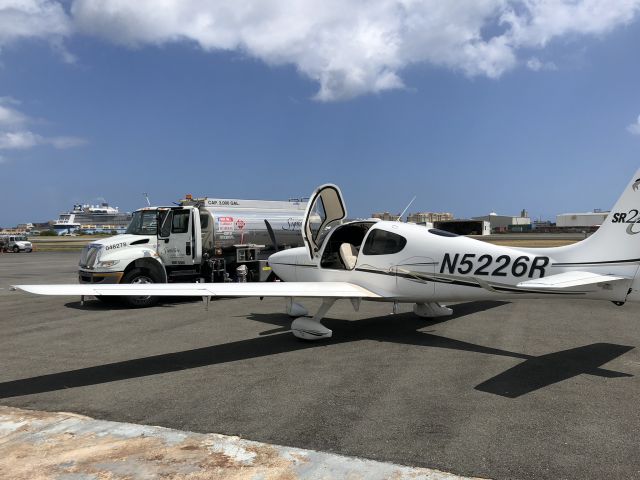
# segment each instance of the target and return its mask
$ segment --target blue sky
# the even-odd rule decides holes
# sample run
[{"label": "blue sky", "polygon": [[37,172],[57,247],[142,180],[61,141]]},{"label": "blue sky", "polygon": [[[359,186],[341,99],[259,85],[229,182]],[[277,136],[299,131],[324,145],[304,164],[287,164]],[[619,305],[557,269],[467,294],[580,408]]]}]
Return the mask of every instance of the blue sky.
[{"label": "blue sky", "polygon": [[[594,26],[589,17],[551,30],[548,12],[529,11],[527,34],[509,22],[508,50],[460,58],[447,40],[404,37],[401,47],[383,54],[375,39],[373,52],[345,43],[327,45],[277,39],[266,53],[259,47],[267,42],[262,34],[227,45],[198,31],[181,30],[177,41],[171,32],[184,26],[158,20],[133,29],[106,14],[90,0],[58,3],[46,0],[5,0],[14,14],[24,2],[43,9],[45,21],[54,22],[40,33],[0,36],[0,185],[3,195],[0,226],[52,219],[75,203],[95,203],[101,197],[127,211],[144,206],[143,192],[149,192],[153,204],[168,204],[184,195],[276,199],[308,195],[318,183],[333,182],[342,187],[351,216],[366,216],[378,210],[400,211],[416,195],[411,211],[450,211],[459,217],[526,210],[533,216],[553,219],[557,213],[610,207],[640,164],[640,127],[634,127],[640,113],[640,68],[635,51],[640,42],[639,6],[632,2],[631,12]],[[506,34],[486,19],[477,24],[487,45]],[[227,27],[231,32],[252,28],[250,19]],[[541,33],[534,16],[544,14],[546,32]],[[314,26],[331,33],[333,22]],[[7,20],[0,0],[0,26]],[[206,7],[190,1],[193,12]],[[389,20],[385,9],[375,21]],[[460,13],[449,12],[449,24]],[[399,36],[405,27],[392,26]],[[316,49],[324,55],[316,64]]]}]

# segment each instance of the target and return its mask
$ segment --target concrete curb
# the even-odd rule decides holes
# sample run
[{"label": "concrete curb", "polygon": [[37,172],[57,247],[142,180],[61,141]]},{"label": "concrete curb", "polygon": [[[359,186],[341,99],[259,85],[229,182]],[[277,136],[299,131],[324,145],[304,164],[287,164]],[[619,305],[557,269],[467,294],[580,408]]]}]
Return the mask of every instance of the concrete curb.
[{"label": "concrete curb", "polygon": [[450,480],[468,478],[424,468],[414,468],[308,450],[266,444],[218,434],[202,434],[158,427],[97,420],[76,414],[40,412],[0,406],[0,478],[39,480],[44,479],[68,480],[129,479],[147,479],[164,478],[198,480],[215,478],[236,479],[375,479]]}]

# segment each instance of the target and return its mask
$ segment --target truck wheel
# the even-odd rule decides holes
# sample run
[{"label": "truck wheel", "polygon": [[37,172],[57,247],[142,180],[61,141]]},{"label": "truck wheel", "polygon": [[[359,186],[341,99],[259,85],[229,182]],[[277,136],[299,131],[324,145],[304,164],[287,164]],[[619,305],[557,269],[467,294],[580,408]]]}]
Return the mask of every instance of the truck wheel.
[{"label": "truck wheel", "polygon": [[13,252],[15,253],[19,253],[19,248],[17,245],[13,247]]},{"label": "truck wheel", "polygon": [[[144,284],[159,283],[159,280],[152,273],[147,270],[139,269],[134,269],[125,274],[120,283],[127,284]],[[121,299],[126,305],[137,308],[150,307],[158,303],[158,297],[150,296],[141,296],[139,297],[127,296],[125,297],[120,297]]]}]

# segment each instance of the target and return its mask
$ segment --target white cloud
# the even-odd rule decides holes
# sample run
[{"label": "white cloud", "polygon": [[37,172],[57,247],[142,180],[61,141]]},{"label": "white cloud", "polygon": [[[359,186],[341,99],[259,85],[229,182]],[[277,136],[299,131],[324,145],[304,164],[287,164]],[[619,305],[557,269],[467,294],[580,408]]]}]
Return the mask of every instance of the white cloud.
[{"label": "white cloud", "polygon": [[634,135],[640,135],[640,115],[635,122],[627,126],[627,131]]},{"label": "white cloud", "polygon": [[542,62],[539,58],[535,57],[531,57],[526,63],[527,68],[533,71],[549,70],[550,71],[557,70],[557,66],[552,62]]},{"label": "white cloud", "polygon": [[[56,136],[50,137],[34,132],[28,128],[28,124],[34,123],[31,118],[14,107],[20,104],[20,102],[10,97],[0,97],[0,151],[11,151],[26,150],[41,146],[49,146],[58,149],[64,149],[81,146],[87,144],[86,140],[78,137],[68,136]],[[6,163],[7,158],[0,154],[0,163]]]},{"label": "white cloud", "polygon": [[402,72],[407,66],[423,63],[455,70],[470,76],[497,78],[522,63],[532,70],[555,69],[553,62],[543,62],[535,57],[523,62],[519,57],[523,51],[540,50],[557,38],[581,35],[603,35],[619,26],[633,21],[640,7],[640,0],[437,0],[218,0],[214,2],[197,0],[72,0],[69,14],[56,0],[0,0],[0,45],[24,37],[46,37],[68,62],[74,57],[65,49],[63,40],[75,31],[91,36],[98,36],[117,44],[135,48],[179,42],[193,43],[206,51],[237,51],[272,65],[294,65],[300,73],[318,83],[317,99],[326,101],[346,99],[363,94],[403,88]]},{"label": "white cloud", "polygon": [[50,145],[57,149],[66,149],[86,145],[88,142],[84,139],[77,137],[64,136],[54,137],[46,137],[28,130],[22,130],[18,131],[0,131],[0,150],[24,150],[43,145]]},{"label": "white cloud", "polygon": [[43,143],[43,137],[32,132],[24,130],[25,131],[8,131],[0,132],[0,150],[22,150],[32,148]]},{"label": "white cloud", "polygon": [[11,106],[19,103],[10,97],[0,97],[0,127],[5,127],[7,126],[12,127],[24,124],[28,122],[28,117]]},{"label": "white cloud", "polygon": [[525,0],[520,2],[509,1],[501,20],[510,26],[508,34],[515,46],[542,47],[556,37],[574,34],[583,34],[597,35],[604,34],[612,30],[619,25],[631,22],[640,7],[640,3],[636,0]]},{"label": "white cloud", "polygon": [[65,149],[72,148],[85,145],[89,142],[85,139],[77,137],[65,136],[60,137],[55,137],[44,139],[44,143],[49,144],[58,149]]},{"label": "white cloud", "polygon": [[60,2],[52,0],[0,0],[0,47],[24,38],[41,38],[52,41],[57,41],[71,34],[72,28],[71,21]]},{"label": "white cloud", "polygon": [[[184,41],[195,43],[205,50],[236,50],[274,65],[293,64],[303,74],[320,83],[316,98],[323,100],[341,100],[362,94],[404,87],[401,75],[403,68],[416,63],[426,63],[461,71],[470,76],[480,75],[496,78],[518,65],[517,56],[521,48],[541,48],[557,37],[582,34],[600,35],[633,20],[640,6],[640,0],[461,0],[450,2],[439,0],[324,0],[320,2],[309,0],[267,0],[250,2],[233,0],[212,2],[193,0],[164,0],[160,7],[155,0],[74,0],[71,10],[77,28],[90,35],[98,35],[118,44],[134,47]],[[528,68],[553,69],[553,62],[544,63],[532,61]]]}]

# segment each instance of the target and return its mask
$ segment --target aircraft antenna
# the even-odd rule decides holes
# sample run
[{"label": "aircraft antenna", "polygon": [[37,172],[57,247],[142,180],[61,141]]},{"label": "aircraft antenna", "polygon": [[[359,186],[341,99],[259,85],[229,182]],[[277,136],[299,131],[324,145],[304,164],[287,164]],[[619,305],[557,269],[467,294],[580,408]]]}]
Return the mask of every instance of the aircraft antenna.
[{"label": "aircraft antenna", "polygon": [[143,192],[143,196],[145,197],[147,204],[150,208],[151,205],[151,201],[150,203],[149,197],[147,192]]},{"label": "aircraft antenna", "polygon": [[408,204],[402,212],[398,217],[397,221],[401,221],[400,220],[404,215],[416,198],[415,194]]}]

